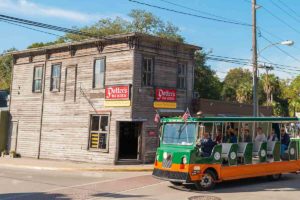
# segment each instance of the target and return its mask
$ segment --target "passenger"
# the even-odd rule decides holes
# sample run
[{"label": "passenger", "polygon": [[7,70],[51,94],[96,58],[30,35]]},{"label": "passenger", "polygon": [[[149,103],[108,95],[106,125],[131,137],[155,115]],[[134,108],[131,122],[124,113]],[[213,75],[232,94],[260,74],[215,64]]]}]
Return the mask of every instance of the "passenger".
[{"label": "passenger", "polygon": [[275,129],[272,128],[272,130],[269,136],[268,137],[268,142],[277,141],[278,141],[278,138],[276,134],[275,133]]},{"label": "passenger", "polygon": [[205,132],[203,135],[203,139],[201,139],[200,144],[201,152],[201,156],[204,157],[210,157],[212,151],[214,146],[216,145],[216,143],[212,141],[213,140],[209,137],[209,133]]},{"label": "passenger", "polygon": [[229,143],[237,143],[237,137],[234,129],[230,129],[230,136]]},{"label": "passenger", "polygon": [[230,143],[230,139],[231,133],[230,134],[231,130],[230,132],[231,128],[228,128],[226,131],[226,135],[223,136],[223,143]]},{"label": "passenger", "polygon": [[245,129],[244,132],[244,142],[250,143],[251,141],[252,143],[252,139],[250,134],[249,129]]},{"label": "passenger", "polygon": [[281,155],[285,154],[284,153],[288,148],[290,141],[290,137],[286,132],[284,128],[282,128],[280,132],[281,134]]},{"label": "passenger", "polygon": [[215,143],[219,144],[222,143],[222,132],[219,128],[217,131],[216,139],[215,137]]},{"label": "passenger", "polygon": [[260,127],[258,127],[257,130],[257,135],[255,139],[255,142],[266,142],[267,140],[266,135],[262,132],[262,128]]}]

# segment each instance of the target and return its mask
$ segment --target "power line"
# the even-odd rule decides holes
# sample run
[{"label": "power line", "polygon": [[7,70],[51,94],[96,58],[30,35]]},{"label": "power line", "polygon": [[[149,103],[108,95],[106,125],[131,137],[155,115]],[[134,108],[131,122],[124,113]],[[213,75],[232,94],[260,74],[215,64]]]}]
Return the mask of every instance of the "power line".
[{"label": "power line", "polygon": [[272,0],[270,2],[276,7],[286,14],[287,15],[299,23],[300,23],[300,20],[292,15],[287,11],[280,6]]},{"label": "power line", "polygon": [[[25,24],[29,26],[33,26],[40,27],[46,29],[54,30],[63,32],[83,35],[88,37],[95,36],[95,34],[92,34],[73,29],[70,29],[62,27],[55,26],[48,24],[41,23],[23,19],[8,16],[4,15],[0,15],[0,20],[5,20],[3,21],[9,22],[14,25],[18,25],[25,28],[30,28],[19,24]],[[220,56],[215,56],[212,55],[208,56],[208,59],[219,61],[223,61],[230,62],[232,63],[245,65],[249,64],[249,59],[237,58],[224,57]],[[107,38],[100,36],[96,35],[96,36],[106,40],[115,41],[117,41],[114,39]],[[153,48],[153,47],[142,45],[144,47],[149,48]],[[41,32],[39,30],[31,28],[29,29]],[[280,66],[279,64],[271,63],[274,65]],[[168,51],[166,50],[171,51],[173,50],[167,49],[164,50]],[[280,65],[283,66],[288,67],[290,66]],[[184,53],[187,54],[189,53]]]},{"label": "power line", "polygon": [[43,33],[50,35],[56,36],[58,37],[62,37],[62,36],[57,34],[44,31],[28,27],[29,26],[25,26],[11,22],[1,18],[0,21],[2,21],[2,22],[17,26],[25,28],[31,30]]},{"label": "power line", "polygon": [[[300,60],[297,58],[293,56],[287,52],[276,45],[273,46],[278,49],[280,51],[296,61],[300,63]],[[271,44],[274,44],[274,42],[273,42],[264,36],[262,34],[261,37],[262,38]]]},{"label": "power line", "polygon": [[167,0],[159,0],[161,1],[169,4],[174,5],[181,8],[185,8],[185,9],[200,13],[214,17],[223,19],[229,21],[241,23],[246,24],[248,23],[238,21],[236,20],[231,19],[221,16],[217,15],[207,12],[196,9],[189,7],[179,4],[171,2]]},{"label": "power line", "polygon": [[129,1],[137,4],[144,5],[150,7],[159,9],[163,10],[180,14],[185,15],[191,16],[208,20],[219,22],[231,24],[245,26],[250,27],[253,25],[245,23],[241,22],[237,22],[231,21],[215,18],[205,16],[201,15],[194,14],[177,10],[168,8],[155,5],[142,2],[135,0],[127,0]]},{"label": "power line", "polygon": [[293,9],[284,2],[285,1],[278,0],[279,4],[280,3],[293,13],[294,13],[294,15],[300,18],[300,15]]}]

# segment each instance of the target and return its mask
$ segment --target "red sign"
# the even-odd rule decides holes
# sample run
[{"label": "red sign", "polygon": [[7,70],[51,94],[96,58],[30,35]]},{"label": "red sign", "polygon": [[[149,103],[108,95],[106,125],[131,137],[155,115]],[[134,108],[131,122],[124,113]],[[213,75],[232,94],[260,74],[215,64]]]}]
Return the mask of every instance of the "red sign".
[{"label": "red sign", "polygon": [[156,93],[155,100],[158,101],[176,101],[176,90],[174,89],[164,89],[158,88],[156,89]]},{"label": "red sign", "polygon": [[128,100],[129,98],[130,89],[129,85],[123,85],[121,86],[107,86],[105,89],[105,99],[114,100]]}]

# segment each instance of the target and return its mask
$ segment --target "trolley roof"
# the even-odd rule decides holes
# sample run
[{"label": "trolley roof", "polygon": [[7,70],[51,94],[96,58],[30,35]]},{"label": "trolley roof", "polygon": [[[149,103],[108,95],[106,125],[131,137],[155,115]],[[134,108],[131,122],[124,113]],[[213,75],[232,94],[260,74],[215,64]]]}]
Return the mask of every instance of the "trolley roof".
[{"label": "trolley roof", "polygon": [[273,122],[278,123],[291,122],[296,122],[300,121],[300,119],[296,117],[191,117],[186,120],[186,121],[181,117],[172,117],[168,118],[162,118],[161,121],[162,123],[171,122]]}]

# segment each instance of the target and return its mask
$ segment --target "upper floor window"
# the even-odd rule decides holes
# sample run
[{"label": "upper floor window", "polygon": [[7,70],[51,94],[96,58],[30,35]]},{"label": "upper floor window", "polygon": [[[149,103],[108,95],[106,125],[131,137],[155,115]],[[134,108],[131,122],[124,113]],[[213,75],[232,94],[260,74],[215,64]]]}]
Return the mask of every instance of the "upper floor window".
[{"label": "upper floor window", "polygon": [[153,80],[154,66],[154,62],[153,58],[145,57],[143,58],[142,67],[142,85],[145,86],[152,86],[153,84]]},{"label": "upper floor window", "polygon": [[186,64],[180,63],[178,64],[177,75],[177,88],[180,89],[186,89],[186,79],[187,69]]},{"label": "upper floor window", "polygon": [[106,69],[105,62],[105,58],[100,58],[102,59],[96,59],[94,63],[93,80],[93,88],[104,88],[105,84],[105,73]]},{"label": "upper floor window", "polygon": [[33,82],[33,92],[42,92],[42,88],[43,72],[43,67],[41,66],[36,66],[34,67]]},{"label": "upper floor window", "polygon": [[54,64],[53,66],[52,64],[51,77],[51,85],[50,90],[53,91],[60,91],[60,87],[61,73],[61,64]]}]

